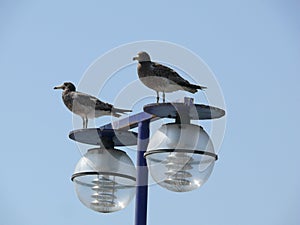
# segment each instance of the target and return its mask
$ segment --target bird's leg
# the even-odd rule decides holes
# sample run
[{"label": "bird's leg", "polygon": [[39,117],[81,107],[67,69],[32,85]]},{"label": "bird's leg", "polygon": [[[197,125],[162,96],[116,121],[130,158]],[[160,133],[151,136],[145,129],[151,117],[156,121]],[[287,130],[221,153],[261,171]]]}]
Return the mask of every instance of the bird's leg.
[{"label": "bird's leg", "polygon": [[160,92],[156,91],[157,96],[156,100],[157,98],[157,103],[159,103],[159,93]]},{"label": "bird's leg", "polygon": [[85,119],[86,118],[82,117],[83,125],[83,130],[85,127]]},{"label": "bird's leg", "polygon": [[82,117],[83,123],[83,129],[86,129],[87,128],[87,124],[88,122],[87,117]]},{"label": "bird's leg", "polygon": [[165,92],[163,90],[163,103],[165,103]]},{"label": "bird's leg", "polygon": [[86,127],[85,128],[89,127],[88,126],[88,119],[89,118],[85,117],[86,122],[84,123],[86,123]]}]

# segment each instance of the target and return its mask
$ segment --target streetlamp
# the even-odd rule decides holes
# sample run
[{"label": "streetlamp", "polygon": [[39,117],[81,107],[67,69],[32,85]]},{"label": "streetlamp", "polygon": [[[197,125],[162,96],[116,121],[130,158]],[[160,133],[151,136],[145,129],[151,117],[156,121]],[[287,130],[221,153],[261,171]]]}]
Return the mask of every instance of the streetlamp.
[{"label": "streetlamp", "polygon": [[170,123],[168,124],[164,124],[153,136],[150,141],[145,155],[150,173],[154,180],[163,187],[176,192],[185,192],[193,190],[201,186],[209,177],[213,169],[215,160],[217,159],[212,143],[209,137],[202,127],[190,124],[184,124]]},{"label": "streetlamp", "polygon": [[[207,180],[213,169],[214,163],[217,159],[211,139],[201,126],[189,123],[193,120],[197,120],[219,118],[225,115],[225,111],[216,107],[194,104],[193,99],[185,98],[183,103],[164,103],[150,104],[143,107],[145,111],[97,128],[80,129],[70,132],[69,137],[78,142],[100,146],[89,150],[78,163],[72,178],[74,182],[77,195],[83,204],[92,209],[99,212],[113,212],[124,208],[133,197],[136,189],[135,225],[146,225],[148,185],[148,167],[154,180],[160,185],[172,191],[181,192],[191,191],[199,187]],[[162,118],[175,118],[175,123],[164,124],[158,129],[149,142],[149,123]],[[126,153],[115,148],[115,146],[137,145],[137,157],[136,170],[133,163]],[[138,133],[127,130],[138,127]]]},{"label": "streetlamp", "polygon": [[191,119],[197,120],[218,118],[224,116],[224,111],[215,107],[203,105],[193,104],[193,100],[186,98],[184,103],[167,103],[159,105],[155,104],[151,104],[144,107],[144,111],[163,118],[174,118],[175,122],[162,125],[154,134],[150,141],[145,155],[151,175],[156,182],[163,187],[176,192],[185,192],[193,190],[204,184],[209,177],[213,169],[215,160],[218,158],[214,150],[213,144],[209,136],[201,126],[190,123]]},{"label": "streetlamp", "polygon": [[[79,161],[76,166],[71,179],[74,183],[77,195],[81,202],[87,207],[98,212],[107,213],[121,210],[127,206],[135,195],[136,177],[136,169],[132,161],[124,151],[113,148],[116,146],[129,145],[136,144],[136,133],[127,131],[115,131],[111,129],[107,129],[103,131],[99,129],[82,129],[73,131],[70,134],[70,138],[79,141],[83,143],[99,145],[101,147],[89,149]],[[124,143],[119,141],[123,139]],[[115,138],[119,135],[119,139]]]}]

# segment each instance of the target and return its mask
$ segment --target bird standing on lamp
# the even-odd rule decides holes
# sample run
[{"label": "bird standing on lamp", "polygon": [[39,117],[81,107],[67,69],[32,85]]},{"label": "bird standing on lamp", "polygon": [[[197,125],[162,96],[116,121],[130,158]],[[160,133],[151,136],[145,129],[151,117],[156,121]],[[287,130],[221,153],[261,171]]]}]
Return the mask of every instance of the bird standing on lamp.
[{"label": "bird standing on lamp", "polygon": [[93,96],[80,92],[76,91],[75,85],[70,82],[66,82],[61,85],[53,88],[56,89],[63,89],[62,98],[64,103],[69,110],[78,115],[82,118],[83,122],[83,128],[87,128],[88,124],[88,118],[95,118],[106,115],[111,115],[116,117],[120,117],[122,113],[131,112],[131,110],[122,109],[116,108],[112,105],[101,101],[97,98]]},{"label": "bird standing on lamp", "polygon": [[138,61],[138,65],[137,69],[138,75],[140,79],[143,83],[145,85],[151,89],[155,90],[157,94],[157,104],[159,101],[159,92],[163,92],[163,102],[165,102],[165,92],[172,92],[180,90],[184,90],[193,93],[197,93],[198,89],[202,90],[207,88],[206,87],[193,84],[190,83],[179,75],[177,72],[170,68],[161,64],[151,61],[149,54],[143,51],[137,54],[133,59]]}]

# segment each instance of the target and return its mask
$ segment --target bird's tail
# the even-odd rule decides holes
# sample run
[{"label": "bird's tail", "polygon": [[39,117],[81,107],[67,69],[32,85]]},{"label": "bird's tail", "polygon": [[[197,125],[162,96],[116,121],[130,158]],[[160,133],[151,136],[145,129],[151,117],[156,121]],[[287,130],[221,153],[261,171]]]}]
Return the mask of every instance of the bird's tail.
[{"label": "bird's tail", "polygon": [[112,115],[116,117],[120,117],[121,115],[121,114],[129,112],[132,112],[132,110],[123,109],[117,108],[112,108]]},{"label": "bird's tail", "polygon": [[192,84],[191,84],[187,86],[182,87],[185,88],[183,89],[192,93],[195,93],[199,90],[197,89],[204,90],[208,88],[204,86],[202,86],[196,85]]}]

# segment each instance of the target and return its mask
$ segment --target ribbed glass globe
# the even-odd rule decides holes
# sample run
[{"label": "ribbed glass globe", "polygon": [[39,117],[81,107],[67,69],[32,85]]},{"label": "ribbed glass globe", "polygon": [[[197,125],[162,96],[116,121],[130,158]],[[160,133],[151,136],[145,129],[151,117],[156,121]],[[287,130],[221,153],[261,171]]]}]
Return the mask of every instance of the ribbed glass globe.
[{"label": "ribbed glass globe", "polygon": [[169,124],[165,124],[159,129],[155,133],[150,140],[145,156],[146,156],[148,167],[152,178],[161,186],[175,192],[187,192],[198,188],[206,182],[210,175],[213,169],[215,161],[217,157],[214,151],[213,145],[207,133],[199,126],[191,124],[182,124],[173,123]]},{"label": "ribbed glass globe", "polygon": [[107,213],[121,210],[127,206],[135,195],[136,173],[136,169],[132,161],[124,151],[113,149],[105,149],[95,148],[89,150],[80,160],[76,166],[72,179],[74,182],[76,192],[79,199],[85,206],[98,212]]}]

